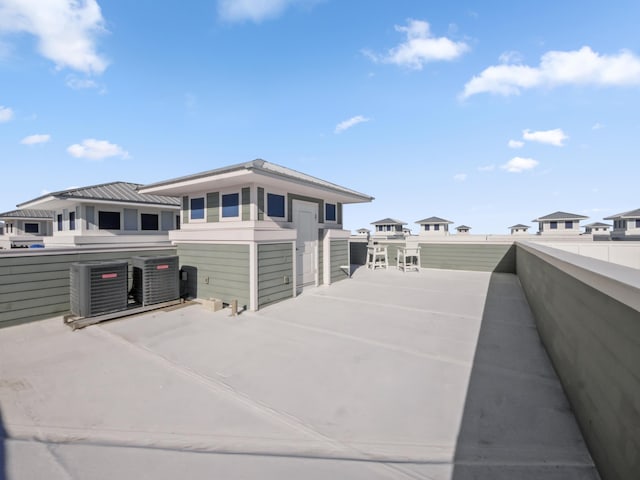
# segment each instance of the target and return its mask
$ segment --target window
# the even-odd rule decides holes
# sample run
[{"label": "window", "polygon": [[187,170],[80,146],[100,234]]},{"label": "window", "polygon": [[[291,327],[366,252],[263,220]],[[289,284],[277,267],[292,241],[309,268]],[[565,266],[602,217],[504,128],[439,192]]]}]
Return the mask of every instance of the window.
[{"label": "window", "polygon": [[573,221],[565,221],[565,229],[573,229]]},{"label": "window", "polygon": [[62,231],[63,229],[63,216],[62,214],[58,214],[57,217],[57,231]]},{"label": "window", "polygon": [[636,219],[636,228],[640,228],[640,219]]},{"label": "window", "polygon": [[267,195],[267,215],[273,217],[285,217],[285,196],[269,193]]},{"label": "window", "polygon": [[434,225],[434,229],[435,231],[439,231],[440,227],[440,226],[441,225],[438,224]]},{"label": "window", "polygon": [[233,193],[231,194],[222,195],[222,218],[239,217],[239,193]]},{"label": "window", "polygon": [[176,229],[179,230],[180,228],[180,215],[176,215]]},{"label": "window", "polygon": [[98,216],[98,228],[101,230],[120,230],[121,227],[120,212],[99,211]]},{"label": "window", "polygon": [[27,233],[34,234],[38,234],[39,232],[39,224],[37,223],[25,223],[24,226],[24,232]]},{"label": "window", "polygon": [[392,226],[390,225],[386,225],[386,231],[390,232],[392,230]]},{"label": "window", "polygon": [[424,230],[426,231],[430,231],[430,226],[429,224],[425,224],[424,226]]},{"label": "window", "polygon": [[336,206],[335,204],[327,203],[325,206],[325,220],[328,221],[336,221]]},{"label": "window", "polygon": [[381,232],[383,231],[383,226],[381,225],[376,225],[376,231]]},{"label": "window", "polygon": [[74,212],[70,212],[69,215],[69,230],[75,230],[76,213]]},{"label": "window", "polygon": [[156,214],[147,214],[143,213],[141,216],[141,230],[153,230],[157,231],[159,228],[159,216]]},{"label": "window", "polygon": [[557,229],[557,221],[550,221],[550,229]]},{"label": "window", "polygon": [[195,198],[190,198],[190,217],[192,220],[205,219],[205,201],[204,197],[199,197]]}]

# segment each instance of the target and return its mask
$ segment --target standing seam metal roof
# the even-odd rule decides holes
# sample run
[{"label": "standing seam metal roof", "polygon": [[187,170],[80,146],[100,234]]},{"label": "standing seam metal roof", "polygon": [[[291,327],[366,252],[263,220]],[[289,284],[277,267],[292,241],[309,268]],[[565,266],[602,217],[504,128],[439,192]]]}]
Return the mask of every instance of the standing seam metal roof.
[{"label": "standing seam metal roof", "polygon": [[52,220],[54,215],[53,211],[46,210],[32,209],[20,209],[11,211],[8,212],[0,213],[0,218],[20,218],[43,219]]},{"label": "standing seam metal roof", "polygon": [[451,224],[454,222],[438,217],[430,217],[415,222],[413,223],[420,224],[440,224],[444,223]]},{"label": "standing seam metal roof", "polygon": [[640,217],[640,209],[636,209],[631,211],[621,213],[607,217],[603,218],[606,220],[611,220],[619,218],[632,217]]},{"label": "standing seam metal roof", "polygon": [[385,225],[389,224],[400,225],[406,225],[407,223],[400,220],[398,220],[390,218],[386,218],[375,222],[372,222],[371,225]]},{"label": "standing seam metal roof", "polygon": [[142,194],[138,192],[138,188],[144,186],[140,184],[119,181],[96,185],[65,190],[46,194],[24,203],[23,204],[31,203],[44,198],[53,197],[60,199],[99,200],[105,200],[117,202],[125,202],[151,204],[174,206],[180,206],[180,199],[176,197],[148,194]]},{"label": "standing seam metal roof", "polygon": [[535,222],[547,220],[567,220],[586,219],[590,217],[570,213],[558,211],[538,218],[531,221]]}]

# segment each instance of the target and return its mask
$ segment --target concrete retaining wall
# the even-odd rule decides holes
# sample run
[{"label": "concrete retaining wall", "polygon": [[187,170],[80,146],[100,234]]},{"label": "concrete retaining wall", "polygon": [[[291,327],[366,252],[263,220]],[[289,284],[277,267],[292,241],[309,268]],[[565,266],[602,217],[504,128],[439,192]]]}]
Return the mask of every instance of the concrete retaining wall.
[{"label": "concrete retaining wall", "polygon": [[569,253],[545,246],[518,242],[516,250],[517,273],[535,317],[541,338],[550,356],[572,406],[594,460],[603,480],[640,479],[640,272],[633,269]]},{"label": "concrete retaining wall", "polygon": [[70,296],[69,292],[70,278],[69,272],[71,263],[93,261],[128,260],[130,265],[129,277],[131,280],[131,256],[176,255],[176,248],[157,248],[68,250],[53,251],[45,249],[37,251],[13,252],[0,253],[0,328],[69,313],[70,308]]}]

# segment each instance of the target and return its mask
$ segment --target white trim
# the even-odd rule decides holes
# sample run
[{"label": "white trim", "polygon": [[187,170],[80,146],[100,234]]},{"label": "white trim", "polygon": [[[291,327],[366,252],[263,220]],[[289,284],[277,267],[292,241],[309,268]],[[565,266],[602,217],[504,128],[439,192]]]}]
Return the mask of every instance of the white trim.
[{"label": "white trim", "polygon": [[[247,187],[239,187],[237,190],[236,188],[230,189],[223,189],[219,190],[220,199],[219,200],[219,222],[238,222],[242,220],[242,189]],[[233,217],[227,217],[223,216],[223,197],[228,195],[232,195],[237,193],[238,197],[238,203],[237,207],[238,211],[238,215]],[[205,221],[206,219],[206,212],[205,214]]]},{"label": "white trim", "polygon": [[250,281],[249,290],[249,310],[254,311],[258,309],[258,256],[257,251],[259,243],[253,242],[249,246],[249,283]]},{"label": "white trim", "polygon": [[[265,195],[265,207],[264,216],[265,220],[270,220],[277,223],[287,222],[288,216],[288,192],[282,190],[263,187]],[[280,217],[268,215],[268,205],[269,207],[268,198],[269,194],[276,195],[284,197],[284,216]]]},{"label": "white trim", "polygon": [[[207,219],[207,193],[202,193],[200,194],[188,195],[189,211],[189,216],[188,223],[206,223]],[[192,203],[192,199],[198,199],[203,198],[203,219],[195,219],[191,216],[193,211],[191,201]]]}]

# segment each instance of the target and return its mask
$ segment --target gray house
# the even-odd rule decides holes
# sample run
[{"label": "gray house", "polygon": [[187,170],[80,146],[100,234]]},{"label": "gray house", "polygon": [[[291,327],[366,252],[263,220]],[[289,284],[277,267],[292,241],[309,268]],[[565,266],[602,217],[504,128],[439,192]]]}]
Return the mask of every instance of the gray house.
[{"label": "gray house", "polygon": [[539,226],[538,234],[547,236],[550,235],[580,235],[580,221],[590,217],[559,211],[531,220],[535,222],[538,222]]},{"label": "gray house", "polygon": [[180,198],[142,194],[137,190],[140,184],[124,182],[112,182],[50,193],[18,205],[23,208],[45,208],[53,211],[53,235],[45,239],[45,246],[60,247],[124,245],[169,245],[168,232],[179,226]]},{"label": "gray house", "polygon": [[291,169],[258,159],[248,162],[147,185],[139,189],[142,194],[180,196],[182,201],[181,229],[169,232],[169,239],[177,246],[181,264],[189,276],[190,294],[201,299],[216,298],[228,303],[237,299],[240,305],[254,311],[274,302],[293,297],[304,288],[330,284],[349,275],[349,231],[343,229],[343,204],[373,201],[372,197]]},{"label": "gray house", "polygon": [[52,234],[53,211],[37,209],[23,208],[21,209],[0,213],[0,220],[4,220],[4,228],[0,237],[0,247],[6,249],[14,247],[24,247],[36,244],[42,244],[44,239]]},{"label": "gray house", "polygon": [[585,230],[584,234],[601,235],[609,235],[609,230],[612,225],[600,222],[595,222],[590,224],[584,225]]},{"label": "gray house", "polygon": [[614,220],[613,229],[610,234],[612,239],[631,239],[636,240],[640,239],[640,209],[629,211],[603,218],[606,220]]},{"label": "gray house", "polygon": [[402,238],[405,236],[404,227],[408,223],[392,218],[386,218],[370,223],[374,226],[374,230],[372,237],[385,239]]},{"label": "gray house", "polygon": [[527,231],[530,227],[527,225],[521,224],[517,224],[509,227],[511,235],[528,235]]},{"label": "gray house", "polygon": [[435,237],[439,237],[449,235],[449,225],[454,222],[438,217],[429,217],[419,221],[414,222],[420,225],[419,236],[428,238]]},{"label": "gray house", "polygon": [[465,225],[461,225],[455,228],[457,229],[458,234],[469,234],[470,232],[471,227]]}]

